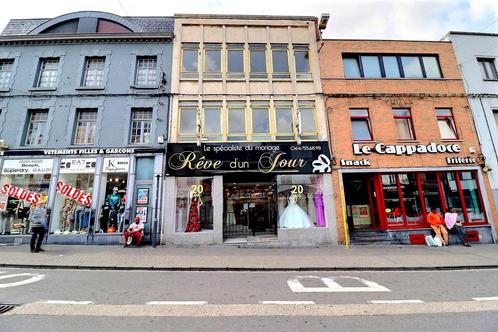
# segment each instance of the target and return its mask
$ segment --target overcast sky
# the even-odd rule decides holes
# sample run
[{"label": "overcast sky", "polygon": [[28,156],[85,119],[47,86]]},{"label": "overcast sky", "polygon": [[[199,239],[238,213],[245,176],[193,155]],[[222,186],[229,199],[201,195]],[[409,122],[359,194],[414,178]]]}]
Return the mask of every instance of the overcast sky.
[{"label": "overcast sky", "polygon": [[0,12],[0,29],[4,28],[10,18],[50,18],[70,12],[84,10],[94,10],[105,11],[120,15],[139,16],[169,16],[177,13],[261,14],[270,15],[307,15],[318,16],[325,12],[332,14],[324,38],[357,38],[438,40],[450,30],[486,32],[498,33],[498,0],[357,0],[305,0],[299,1],[287,0],[135,0],[22,0],[22,1],[5,1]]}]

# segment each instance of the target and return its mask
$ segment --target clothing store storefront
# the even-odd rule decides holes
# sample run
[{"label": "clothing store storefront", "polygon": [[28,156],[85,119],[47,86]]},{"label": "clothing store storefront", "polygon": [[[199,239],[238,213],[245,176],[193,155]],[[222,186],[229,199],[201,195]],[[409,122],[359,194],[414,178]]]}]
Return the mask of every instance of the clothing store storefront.
[{"label": "clothing store storefront", "polygon": [[160,181],[154,176],[161,175],[163,158],[163,152],[151,149],[113,148],[105,149],[81,149],[4,151],[1,164],[2,170],[0,200],[0,242],[26,241],[30,232],[29,215],[38,202],[44,203],[48,212],[48,243],[67,244],[113,244],[122,242],[122,232],[135,216],[140,216],[146,225],[145,233],[150,235],[150,226],[155,207],[154,198]]},{"label": "clothing store storefront", "polygon": [[330,228],[328,220],[334,220],[330,174],[331,169],[329,148],[327,142],[305,142],[301,143],[281,143],[237,143],[215,144],[169,144],[166,159],[166,191],[172,194],[165,197],[164,239],[169,243],[186,244],[232,243],[258,241],[271,241],[283,245],[311,245],[336,242],[334,222]]}]

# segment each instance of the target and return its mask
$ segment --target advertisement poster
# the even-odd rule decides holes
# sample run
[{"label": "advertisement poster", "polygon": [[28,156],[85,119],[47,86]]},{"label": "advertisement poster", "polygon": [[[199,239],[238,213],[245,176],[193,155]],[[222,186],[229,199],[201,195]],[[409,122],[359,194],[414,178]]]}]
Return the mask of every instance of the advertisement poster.
[{"label": "advertisement poster", "polygon": [[147,207],[137,207],[136,210],[136,217],[139,217],[141,222],[144,223],[148,222],[147,221]]},{"label": "advertisement poster", "polygon": [[138,188],[137,191],[137,204],[140,205],[148,205],[149,193],[149,189],[147,188]]}]

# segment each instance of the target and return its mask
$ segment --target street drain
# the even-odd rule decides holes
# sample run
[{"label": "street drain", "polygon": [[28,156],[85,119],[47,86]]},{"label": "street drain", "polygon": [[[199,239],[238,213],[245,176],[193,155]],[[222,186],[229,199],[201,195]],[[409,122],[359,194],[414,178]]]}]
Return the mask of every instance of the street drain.
[{"label": "street drain", "polygon": [[16,305],[8,304],[0,304],[0,315],[8,312],[16,307]]}]

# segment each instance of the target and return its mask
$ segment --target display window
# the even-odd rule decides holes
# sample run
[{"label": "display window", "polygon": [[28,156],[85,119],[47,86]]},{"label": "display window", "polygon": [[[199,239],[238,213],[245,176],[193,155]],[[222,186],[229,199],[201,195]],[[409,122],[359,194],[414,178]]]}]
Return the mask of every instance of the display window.
[{"label": "display window", "polygon": [[277,201],[278,223],[278,228],[301,228],[326,227],[326,222],[324,210],[323,189],[323,179],[321,175],[277,175]]},{"label": "display window", "polygon": [[213,229],[213,206],[212,189],[213,177],[198,177],[180,178],[177,178],[176,209],[176,232],[198,232],[202,230],[209,230]]}]

